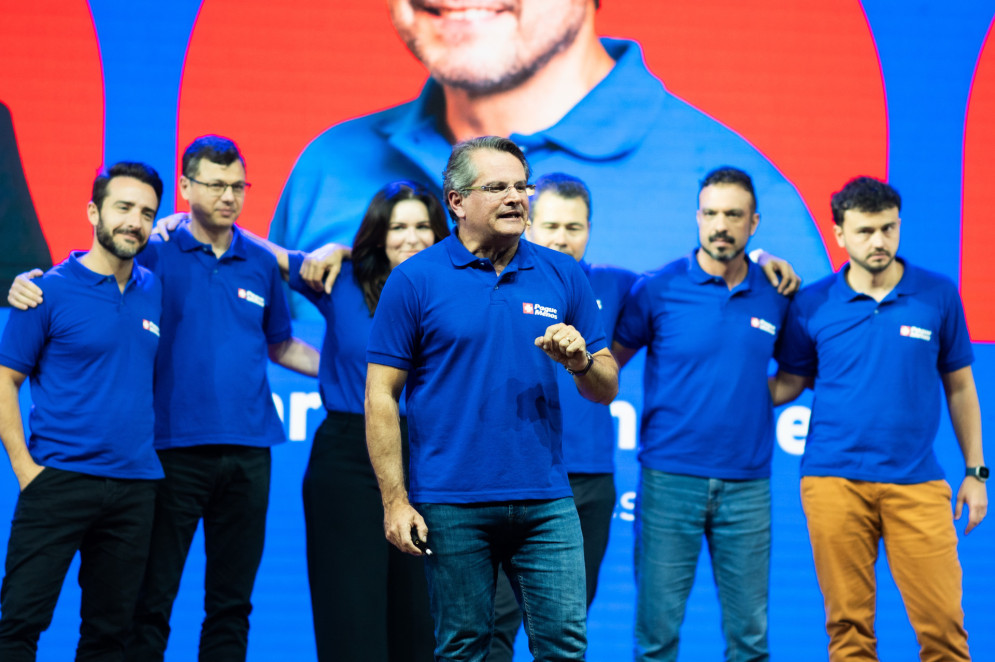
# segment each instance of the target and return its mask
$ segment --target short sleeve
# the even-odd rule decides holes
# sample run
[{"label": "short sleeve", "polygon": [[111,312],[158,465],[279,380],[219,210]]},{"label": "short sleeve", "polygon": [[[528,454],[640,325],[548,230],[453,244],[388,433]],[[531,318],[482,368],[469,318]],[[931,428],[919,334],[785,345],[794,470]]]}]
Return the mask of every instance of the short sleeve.
[{"label": "short sleeve", "polygon": [[650,279],[644,275],[636,280],[625,298],[616,328],[614,340],[621,345],[630,349],[638,349],[649,344],[652,339],[652,331],[650,297],[649,287]]},{"label": "short sleeve", "polygon": [[796,298],[789,306],[783,330],[779,338],[776,353],[779,368],[791,374],[806,377],[815,376],[818,366],[818,358],[814,341],[808,333],[803,312]]},{"label": "short sleeve", "polygon": [[273,258],[273,263],[269,271],[269,294],[263,320],[263,325],[267,343],[271,345],[283,342],[290,338],[292,334],[291,316],[289,307],[278,266]]},{"label": "short sleeve", "polygon": [[946,289],[945,296],[944,316],[941,323],[940,344],[937,366],[940,373],[949,373],[972,364],[974,360],[973,350],[961,299],[954,286],[951,282]]},{"label": "short sleeve", "polygon": [[416,288],[406,275],[394,269],[386,281],[373,318],[367,350],[367,363],[386,365],[408,371],[413,367],[417,344],[418,331],[420,327],[420,302]]},{"label": "short sleeve", "polygon": [[585,340],[588,352],[595,353],[608,347],[608,342],[605,337],[604,326],[593,290],[589,280],[579,266],[574,263],[570,271],[572,287],[571,316],[566,322],[574,326]]},{"label": "short sleeve", "polygon": [[13,309],[0,339],[0,364],[27,375],[32,373],[40,358],[46,343],[49,327],[49,312],[53,305],[51,299],[36,307],[24,311]]}]

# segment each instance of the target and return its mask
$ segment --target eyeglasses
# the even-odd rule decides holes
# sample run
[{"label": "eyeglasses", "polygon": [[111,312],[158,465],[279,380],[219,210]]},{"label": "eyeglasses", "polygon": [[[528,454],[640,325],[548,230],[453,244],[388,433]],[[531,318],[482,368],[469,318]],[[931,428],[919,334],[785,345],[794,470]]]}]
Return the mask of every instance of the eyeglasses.
[{"label": "eyeglasses", "polygon": [[513,189],[520,194],[530,196],[534,195],[536,187],[532,184],[527,184],[521,182],[507,185],[501,184],[473,186],[465,187],[464,191],[478,190],[490,195],[497,196],[505,196]]},{"label": "eyeglasses", "polygon": [[224,194],[229,187],[230,187],[234,196],[243,196],[248,188],[252,187],[250,183],[246,182],[224,183],[226,182],[205,182],[197,180],[191,177],[186,177],[190,181],[203,186],[209,190],[212,194],[219,197]]}]

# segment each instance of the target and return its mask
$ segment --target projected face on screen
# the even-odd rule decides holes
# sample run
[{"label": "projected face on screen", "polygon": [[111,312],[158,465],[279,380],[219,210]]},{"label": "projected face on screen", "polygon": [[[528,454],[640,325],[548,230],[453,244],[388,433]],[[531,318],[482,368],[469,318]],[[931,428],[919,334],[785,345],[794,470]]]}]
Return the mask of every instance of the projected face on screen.
[{"label": "projected face on screen", "polygon": [[536,0],[390,0],[390,13],[395,28],[412,53],[428,68],[434,78],[446,85],[478,93],[486,93],[512,88],[529,78],[554,56],[572,44],[589,11],[594,10],[590,0],[556,0],[552,2],[540,2]]}]

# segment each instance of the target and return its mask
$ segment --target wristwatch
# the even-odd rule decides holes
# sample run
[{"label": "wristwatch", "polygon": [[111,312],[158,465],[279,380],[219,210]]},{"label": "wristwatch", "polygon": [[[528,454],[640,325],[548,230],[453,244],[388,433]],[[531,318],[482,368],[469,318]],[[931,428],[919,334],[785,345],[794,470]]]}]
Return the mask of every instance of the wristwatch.
[{"label": "wristwatch", "polygon": [[587,362],[586,366],[582,369],[577,371],[570,370],[569,368],[566,368],[567,372],[573,376],[578,376],[578,377],[586,375],[590,370],[594,363],[594,359],[592,354],[588,351],[586,352]]},{"label": "wristwatch", "polygon": [[987,481],[990,473],[988,467],[984,466],[966,467],[966,476],[972,476],[983,482]]}]

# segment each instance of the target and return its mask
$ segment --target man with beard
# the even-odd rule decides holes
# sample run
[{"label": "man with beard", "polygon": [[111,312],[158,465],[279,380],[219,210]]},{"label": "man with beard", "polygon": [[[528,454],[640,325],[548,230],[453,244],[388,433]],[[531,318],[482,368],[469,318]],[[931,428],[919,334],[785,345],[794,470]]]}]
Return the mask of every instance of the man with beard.
[{"label": "man with beard", "polygon": [[677,660],[680,630],[704,538],[708,541],[729,660],[768,660],[767,619],[771,531],[770,481],[775,422],[766,374],[789,303],[745,255],[746,245],[760,223],[754,186],[748,173],[727,166],[708,173],[700,185],[697,217],[700,247],[691,254],[641,278],[630,292],[617,326],[612,350],[622,367],[643,345],[648,347],[644,377],[644,401],[638,458],[642,465],[635,509],[635,566],[637,597],[634,658],[640,662]]},{"label": "man with beard", "polygon": [[882,538],[891,570],[920,645],[921,660],[970,660],[962,606],[962,573],[957,554],[958,540],[950,512],[952,494],[932,447],[940,419],[940,386],[942,382],[951,420],[967,468],[958,492],[953,519],[959,519],[965,504],[969,509],[968,534],[987,515],[986,468],[983,454],[980,407],[972,371],[973,351],[957,287],[950,280],[898,258],[901,199],[896,189],[871,177],[857,177],[831,199],[837,242],[851,258],[838,272],[802,290],[791,305],[778,357],[780,368],[772,387],[776,404],[793,400],[806,386],[814,389],[811,419],[801,466],[801,492],[819,584],[824,596],[830,660],[877,660],[874,630],[875,565]]},{"label": "man with beard", "polygon": [[[384,528],[389,541],[403,551],[420,556],[425,541],[433,553],[425,556],[438,659],[482,662],[488,653],[493,623],[496,568],[502,565],[511,582],[524,615],[532,653],[537,660],[583,660],[586,647],[585,585],[582,535],[561,450],[562,425],[556,371],[567,369],[582,397],[607,405],[617,393],[617,365],[610,354],[590,284],[574,258],[521,240],[529,213],[529,165],[519,148],[506,138],[483,137],[455,145],[445,172],[446,199],[457,232],[405,261],[391,272],[375,314],[367,348],[366,426],[368,447],[384,503]],[[406,489],[398,415],[400,394],[406,383],[410,452],[410,492]]]},{"label": "man with beard", "polygon": [[[47,296],[47,305],[23,311],[13,310],[0,342],[0,435],[21,489],[11,528],[0,600],[0,659],[11,662],[35,659],[39,636],[50,624],[63,580],[76,551],[80,551],[81,625],[76,660],[120,659],[131,626],[135,602],[147,556],[155,498],[155,482],[164,475],[153,446],[153,372],[159,337],[162,292],[160,280],[133,259],[146,246],[164,186],[156,172],[145,164],[121,162],[96,177],[86,213],[96,232],[89,252],[77,252],[39,278]],[[29,439],[26,444],[18,400],[19,387],[30,376],[32,403]]]},{"label": "man with beard", "polygon": [[[619,263],[648,241],[665,246],[681,246],[687,239],[681,218],[693,208],[686,194],[715,163],[735,162],[753,174],[757,190],[765,197],[765,212],[780,222],[759,235],[763,248],[776,255],[790,255],[812,275],[827,273],[830,267],[820,235],[798,193],[761,153],[732,131],[671,94],[646,67],[638,43],[598,37],[595,28],[596,0],[389,0],[391,22],[409,49],[431,74],[420,95],[411,102],[333,126],[310,143],[298,159],[284,189],[270,227],[270,237],[276,244],[310,251],[331,240],[347,244],[363,215],[363,205],[386,180],[410,179],[438,186],[437,174],[443,170],[453,142],[487,134],[508,136],[524,149],[538,175],[564,170],[586,182],[602,209],[625,209],[627,214],[604,217],[597,249],[599,259]],[[302,300],[295,313],[310,314],[311,307]],[[631,264],[641,270],[651,264]]]}]

